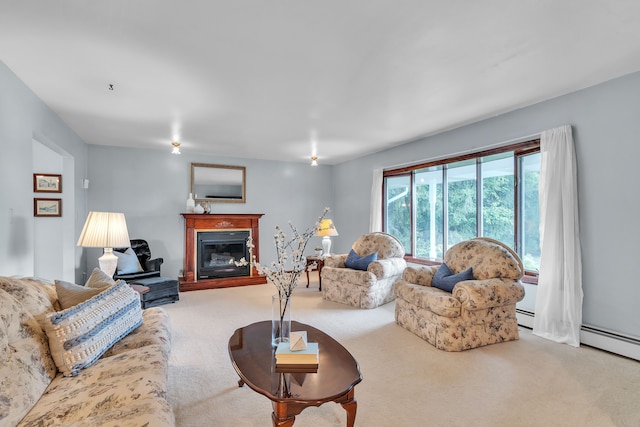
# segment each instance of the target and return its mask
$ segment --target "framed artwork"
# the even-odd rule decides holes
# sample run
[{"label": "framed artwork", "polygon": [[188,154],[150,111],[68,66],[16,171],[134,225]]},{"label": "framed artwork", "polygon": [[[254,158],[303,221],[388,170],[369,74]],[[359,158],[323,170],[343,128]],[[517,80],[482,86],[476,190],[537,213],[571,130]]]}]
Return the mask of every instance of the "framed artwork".
[{"label": "framed artwork", "polygon": [[60,199],[38,198],[34,198],[34,217],[62,217],[62,200]]},{"label": "framed artwork", "polygon": [[33,173],[33,182],[34,192],[55,193],[62,193],[62,176],[58,174],[41,174]]}]

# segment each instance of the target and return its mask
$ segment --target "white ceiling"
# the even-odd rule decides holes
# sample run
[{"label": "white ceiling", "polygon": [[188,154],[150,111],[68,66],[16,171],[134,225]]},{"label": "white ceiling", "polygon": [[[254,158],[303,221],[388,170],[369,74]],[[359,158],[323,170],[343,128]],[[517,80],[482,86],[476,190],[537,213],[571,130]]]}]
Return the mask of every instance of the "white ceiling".
[{"label": "white ceiling", "polygon": [[170,149],[174,137],[182,143],[182,151],[227,156],[306,161],[316,153],[321,164],[334,164],[531,104],[640,70],[640,0],[447,0],[134,0],[82,1],[74,0],[0,0],[0,59],[89,144]]}]

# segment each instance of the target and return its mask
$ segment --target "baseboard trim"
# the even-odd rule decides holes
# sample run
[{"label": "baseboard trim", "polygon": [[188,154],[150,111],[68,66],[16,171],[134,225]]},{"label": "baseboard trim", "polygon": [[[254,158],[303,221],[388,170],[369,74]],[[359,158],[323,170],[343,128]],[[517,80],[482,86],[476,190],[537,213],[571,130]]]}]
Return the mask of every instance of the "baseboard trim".
[{"label": "baseboard trim", "polygon": [[[580,337],[581,345],[585,345],[596,348],[640,361],[640,339],[630,336],[607,330],[587,325],[582,325],[580,333]],[[525,310],[517,309],[516,314],[519,325],[533,330],[533,325],[534,313]]]},{"label": "baseboard trim", "polygon": [[517,320],[519,325],[525,327],[529,329],[533,329],[533,325],[534,313],[532,312],[527,311],[519,309],[516,309],[516,314]]},{"label": "baseboard trim", "polygon": [[640,361],[640,341],[636,338],[618,333],[586,325],[582,325],[580,333],[581,343],[593,347],[614,353]]}]

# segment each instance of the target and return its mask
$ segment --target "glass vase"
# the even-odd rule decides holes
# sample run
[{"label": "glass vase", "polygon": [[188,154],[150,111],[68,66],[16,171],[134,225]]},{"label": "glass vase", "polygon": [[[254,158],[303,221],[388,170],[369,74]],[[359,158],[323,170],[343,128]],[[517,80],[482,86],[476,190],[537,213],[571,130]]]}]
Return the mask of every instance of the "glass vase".
[{"label": "glass vase", "polygon": [[272,335],[271,339],[272,345],[277,347],[278,344],[282,342],[289,342],[289,337],[291,329],[291,301],[290,297],[282,296],[276,294],[272,296]]}]

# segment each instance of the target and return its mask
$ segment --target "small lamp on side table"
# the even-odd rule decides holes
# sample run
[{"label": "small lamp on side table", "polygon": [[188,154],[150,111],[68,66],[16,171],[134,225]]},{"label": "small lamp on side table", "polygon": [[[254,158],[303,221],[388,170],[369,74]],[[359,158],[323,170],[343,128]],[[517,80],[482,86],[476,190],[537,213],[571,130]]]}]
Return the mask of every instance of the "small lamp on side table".
[{"label": "small lamp on side table", "polygon": [[104,248],[104,253],[99,259],[99,265],[101,270],[112,278],[117,266],[117,256],[113,254],[113,247],[128,247],[131,245],[126,224],[124,213],[102,212],[98,212],[90,211],[76,246],[87,247],[100,247]]},{"label": "small lamp on side table", "polygon": [[332,220],[324,218],[319,223],[316,232],[316,236],[322,236],[323,256],[327,256],[331,254],[330,250],[331,248],[331,241],[330,237],[339,235]]}]

